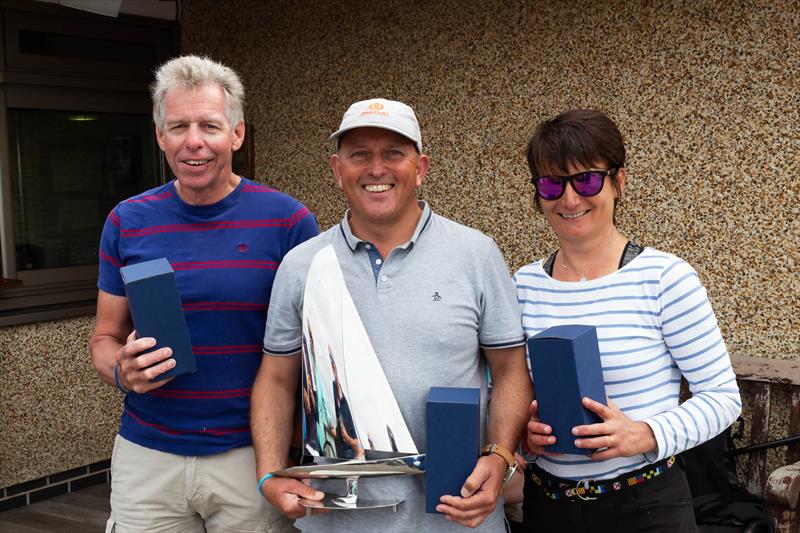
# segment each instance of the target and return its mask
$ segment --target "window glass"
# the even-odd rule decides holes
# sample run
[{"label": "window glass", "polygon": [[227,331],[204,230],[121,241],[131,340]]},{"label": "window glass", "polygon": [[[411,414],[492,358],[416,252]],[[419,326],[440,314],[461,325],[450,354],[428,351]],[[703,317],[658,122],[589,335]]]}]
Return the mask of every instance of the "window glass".
[{"label": "window glass", "polygon": [[96,264],[99,238],[107,215],[117,202],[155,186],[159,182],[158,153],[151,117],[147,115],[92,113],[20,109],[8,109],[12,190],[13,222],[18,271],[22,271]]}]

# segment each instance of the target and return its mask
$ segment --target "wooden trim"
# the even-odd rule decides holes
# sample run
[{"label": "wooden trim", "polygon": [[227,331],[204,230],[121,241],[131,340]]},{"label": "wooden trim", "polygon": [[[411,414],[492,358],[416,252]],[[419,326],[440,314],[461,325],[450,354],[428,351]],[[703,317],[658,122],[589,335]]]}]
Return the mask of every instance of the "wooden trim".
[{"label": "wooden trim", "polygon": [[[790,418],[788,428],[788,432],[789,436],[800,435],[800,387],[794,387],[791,395],[790,404]],[[785,463],[790,464],[800,462],[800,443],[795,443],[788,446],[786,453],[786,458]]]},{"label": "wooden trim", "polygon": [[738,379],[746,381],[783,384],[788,385],[800,386],[800,360],[794,359],[778,359],[737,355],[731,355],[731,359],[733,367]]},{"label": "wooden trim", "polygon": [[[758,382],[751,385],[753,395],[752,412],[759,416],[751,416],[750,443],[759,443],[768,441],[768,423],[770,416],[770,384]],[[762,450],[751,453],[747,469],[748,490],[753,494],[762,496],[765,482],[767,451]]]}]

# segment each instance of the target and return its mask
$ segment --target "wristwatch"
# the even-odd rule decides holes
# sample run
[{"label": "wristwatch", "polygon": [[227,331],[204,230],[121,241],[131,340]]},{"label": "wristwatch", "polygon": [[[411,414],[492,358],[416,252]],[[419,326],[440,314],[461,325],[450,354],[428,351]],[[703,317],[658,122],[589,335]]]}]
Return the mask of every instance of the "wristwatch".
[{"label": "wristwatch", "polygon": [[483,447],[480,456],[485,456],[493,454],[497,454],[505,461],[508,466],[503,481],[505,483],[509,481],[515,472],[518,465],[514,457],[514,454],[502,446],[496,443],[490,443]]}]

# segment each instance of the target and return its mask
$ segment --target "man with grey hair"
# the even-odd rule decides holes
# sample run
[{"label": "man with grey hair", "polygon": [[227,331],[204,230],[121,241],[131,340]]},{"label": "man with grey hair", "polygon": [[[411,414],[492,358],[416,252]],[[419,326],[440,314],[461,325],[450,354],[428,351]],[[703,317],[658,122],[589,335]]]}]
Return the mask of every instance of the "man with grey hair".
[{"label": "man with grey hair", "polygon": [[[256,481],[254,455],[249,427],[250,390],[261,361],[260,346],[275,272],[287,251],[319,232],[313,215],[297,200],[232,172],[232,153],[242,145],[245,133],[242,85],[234,70],[206,58],[184,55],[159,67],[152,89],[155,135],[176,179],[118,204],[107,217],[100,243],[97,318],[90,344],[93,363],[101,378],[124,394],[124,407],[112,457],[112,510],[106,531],[165,532],[182,531],[233,532],[294,531],[292,523],[265,502],[252,488]],[[162,380],[157,378],[176,365],[169,346],[148,352],[157,340],[135,335],[119,267],[162,257],[167,258],[175,273],[198,371]]]},{"label": "man with grey hair", "polygon": [[354,303],[418,449],[426,450],[425,401],[431,386],[480,387],[483,399],[482,412],[486,414],[487,362],[492,374],[493,387],[484,452],[458,494],[443,496],[437,508],[441,515],[425,513],[424,483],[421,476],[388,476],[368,479],[359,485],[359,495],[369,499],[406,498],[396,513],[386,509],[336,511],[301,519],[298,526],[313,531],[445,532],[462,530],[460,526],[480,527],[482,531],[504,531],[502,507],[496,505],[503,481],[515,464],[512,456],[527,420],[532,393],[524,356],[523,335],[515,290],[506,265],[495,243],[486,235],[434,214],[426,202],[417,201],[416,194],[428,170],[428,156],[422,153],[422,138],[416,117],[411,107],[396,101],[373,99],[352,104],[332,137],[338,145],[329,162],[338,185],[350,206],[341,223],[290,251],[277,273],[264,340],[265,356],[253,390],[252,427],[258,465],[259,489],[273,505],[292,518],[304,516],[303,499],[320,500],[324,491],[342,492],[343,482],[320,482],[312,487],[294,479],[271,475],[287,466],[291,429],[301,362],[303,294],[307,272],[317,252],[331,244]]}]

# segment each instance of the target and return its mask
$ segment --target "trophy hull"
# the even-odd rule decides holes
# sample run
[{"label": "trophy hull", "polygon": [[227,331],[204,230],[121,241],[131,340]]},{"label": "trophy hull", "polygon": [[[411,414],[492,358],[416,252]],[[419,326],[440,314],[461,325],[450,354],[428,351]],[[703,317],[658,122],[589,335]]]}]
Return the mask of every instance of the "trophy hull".
[{"label": "trophy hull", "polygon": [[[334,478],[365,477],[389,475],[416,475],[424,473],[424,454],[365,461],[346,461],[327,464],[315,464],[296,466],[273,472],[274,476],[290,477],[299,479],[320,478]],[[340,506],[336,508],[344,508]]]},{"label": "trophy hull", "polygon": [[301,499],[300,502],[306,509],[306,516],[310,516],[314,509],[339,510],[362,510],[367,509],[390,508],[395,513],[398,507],[405,499],[366,499],[359,497],[356,501],[351,501],[347,496],[327,495],[321,500],[315,500]]}]

